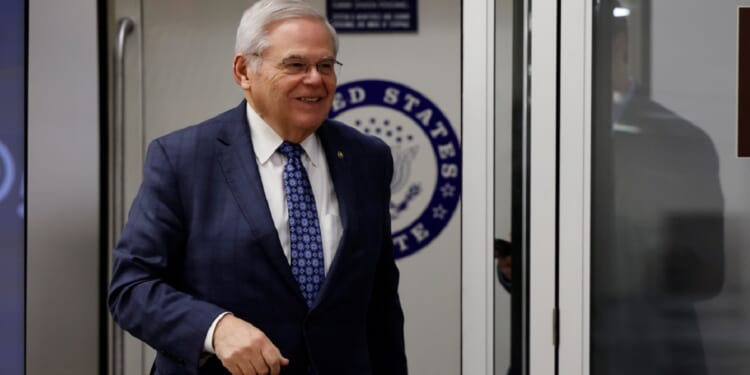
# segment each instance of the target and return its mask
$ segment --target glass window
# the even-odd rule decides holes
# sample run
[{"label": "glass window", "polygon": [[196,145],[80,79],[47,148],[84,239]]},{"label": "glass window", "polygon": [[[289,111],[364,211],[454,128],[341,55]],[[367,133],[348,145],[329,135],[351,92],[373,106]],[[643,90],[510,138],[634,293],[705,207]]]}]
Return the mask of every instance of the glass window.
[{"label": "glass window", "polygon": [[593,130],[591,353],[591,374],[738,374],[750,372],[747,334],[750,281],[743,275],[750,262],[744,247],[750,245],[748,183],[749,163],[736,157],[736,31],[737,1],[634,0],[602,0],[595,8]]}]

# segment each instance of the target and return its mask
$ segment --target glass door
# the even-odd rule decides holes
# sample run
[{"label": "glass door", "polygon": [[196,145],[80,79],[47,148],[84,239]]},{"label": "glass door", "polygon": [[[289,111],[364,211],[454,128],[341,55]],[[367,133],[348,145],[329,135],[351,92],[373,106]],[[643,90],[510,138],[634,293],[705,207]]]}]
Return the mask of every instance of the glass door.
[{"label": "glass door", "polygon": [[560,195],[583,197],[581,204],[561,210],[561,217],[579,217],[567,224],[579,245],[561,246],[561,257],[573,260],[562,264],[560,285],[573,285],[572,298],[566,301],[572,313],[561,319],[578,323],[568,334],[561,332],[561,350],[569,354],[559,373],[624,374],[737,374],[750,372],[750,344],[743,333],[750,327],[750,282],[743,271],[750,262],[745,250],[750,239],[747,229],[750,207],[746,192],[750,163],[738,154],[738,110],[745,106],[738,99],[738,72],[744,67],[737,61],[743,50],[738,47],[739,9],[750,4],[744,1],[606,0],[579,2],[581,13],[562,17],[562,24],[574,30],[562,36],[563,44],[582,46],[578,64],[562,65],[562,72],[583,71],[590,85],[563,84],[561,96],[569,95],[572,106],[583,109],[578,116],[563,117],[560,131],[579,135],[566,153],[579,156],[561,164],[563,174],[570,172],[574,187]]},{"label": "glass door", "polygon": [[[462,374],[553,374],[556,368],[557,332],[557,305],[558,194],[560,176],[557,169],[558,141],[558,1],[533,1],[509,1],[465,2],[463,34],[463,129],[464,151],[462,252]],[[511,293],[500,285],[503,281]]]}]

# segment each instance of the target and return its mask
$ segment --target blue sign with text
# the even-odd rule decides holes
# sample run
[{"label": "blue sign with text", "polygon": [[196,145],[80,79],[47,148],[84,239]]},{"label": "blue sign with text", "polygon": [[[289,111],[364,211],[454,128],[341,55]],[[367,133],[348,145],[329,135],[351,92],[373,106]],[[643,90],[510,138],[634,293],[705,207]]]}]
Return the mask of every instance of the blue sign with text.
[{"label": "blue sign with text", "polygon": [[327,0],[327,17],[338,33],[370,33],[393,32],[417,32],[417,0]]}]

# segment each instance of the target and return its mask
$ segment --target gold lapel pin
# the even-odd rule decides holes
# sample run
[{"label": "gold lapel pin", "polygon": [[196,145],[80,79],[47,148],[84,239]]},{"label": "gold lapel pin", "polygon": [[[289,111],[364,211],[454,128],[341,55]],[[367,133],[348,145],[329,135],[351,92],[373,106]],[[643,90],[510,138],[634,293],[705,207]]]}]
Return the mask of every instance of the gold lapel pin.
[{"label": "gold lapel pin", "polygon": [[337,151],[337,157],[342,160],[343,160],[344,156],[343,152],[341,151]]}]

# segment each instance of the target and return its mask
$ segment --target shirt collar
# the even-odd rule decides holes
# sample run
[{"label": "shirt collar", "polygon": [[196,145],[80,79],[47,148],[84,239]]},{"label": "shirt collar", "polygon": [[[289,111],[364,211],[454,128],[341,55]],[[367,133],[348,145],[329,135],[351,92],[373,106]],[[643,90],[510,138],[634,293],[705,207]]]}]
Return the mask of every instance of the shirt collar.
[{"label": "shirt collar", "polygon": [[[248,103],[247,106],[247,118],[250,128],[252,142],[256,158],[261,165],[265,164],[275,153],[284,140],[260,117]],[[303,140],[300,144],[311,162],[313,166],[317,167],[323,156],[322,150],[322,146],[319,139],[315,133]]]}]

